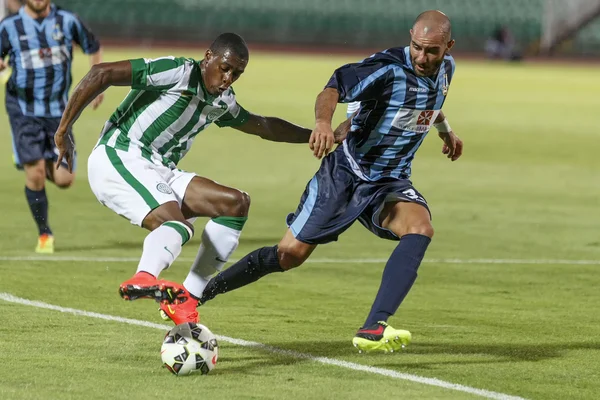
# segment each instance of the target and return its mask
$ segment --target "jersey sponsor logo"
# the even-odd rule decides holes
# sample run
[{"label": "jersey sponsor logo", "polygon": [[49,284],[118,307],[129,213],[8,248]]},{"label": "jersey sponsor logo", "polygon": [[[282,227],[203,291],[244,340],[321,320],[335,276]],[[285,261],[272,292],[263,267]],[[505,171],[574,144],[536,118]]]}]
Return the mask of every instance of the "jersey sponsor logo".
[{"label": "jersey sponsor logo", "polygon": [[420,87],[409,87],[409,90],[410,92],[425,93],[429,92],[429,90],[428,88]]},{"label": "jersey sponsor logo", "polygon": [[61,64],[69,59],[69,53],[65,44],[60,46],[55,46],[47,48],[32,49],[21,53],[21,64],[24,69],[34,69],[43,68],[48,66]]},{"label": "jersey sponsor logo", "polygon": [[430,125],[431,123],[434,112],[430,110],[425,110],[427,111],[422,111],[418,116],[417,121],[417,125]]},{"label": "jersey sponsor logo", "polygon": [[156,187],[157,190],[162,193],[167,194],[172,194],[173,192],[169,185],[168,185],[165,183],[158,183]]},{"label": "jersey sponsor logo", "polygon": [[421,110],[405,109],[401,108],[393,119],[392,126],[407,131],[419,133],[425,133],[429,131],[440,111],[438,110]]}]

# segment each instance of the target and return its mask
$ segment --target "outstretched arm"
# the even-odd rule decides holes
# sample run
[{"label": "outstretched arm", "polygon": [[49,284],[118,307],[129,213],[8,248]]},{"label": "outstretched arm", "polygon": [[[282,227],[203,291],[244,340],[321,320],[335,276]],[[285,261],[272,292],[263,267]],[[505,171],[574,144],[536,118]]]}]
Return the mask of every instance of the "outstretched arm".
[{"label": "outstretched arm", "polygon": [[59,151],[59,156],[57,164],[57,169],[64,157],[67,162],[70,173],[72,169],[73,154],[74,148],[72,139],[68,134],[72,126],[79,117],[84,108],[95,98],[110,86],[130,86],[132,82],[132,69],[130,61],[119,61],[119,62],[95,64],[79,83],[73,92],[67,104],[55,136],[55,142]]},{"label": "outstretched arm", "polygon": [[250,113],[247,121],[241,125],[232,127],[233,128],[249,134],[255,135],[269,141],[293,143],[308,143],[311,132],[310,130],[299,126],[282,119],[274,117],[266,117]]}]

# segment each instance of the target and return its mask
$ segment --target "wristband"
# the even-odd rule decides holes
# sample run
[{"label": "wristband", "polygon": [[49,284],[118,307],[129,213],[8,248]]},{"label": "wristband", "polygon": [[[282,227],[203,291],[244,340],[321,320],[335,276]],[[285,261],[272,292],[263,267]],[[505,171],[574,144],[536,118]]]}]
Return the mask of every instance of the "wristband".
[{"label": "wristband", "polygon": [[445,117],[443,121],[438,123],[434,123],[434,127],[438,130],[439,133],[448,133],[452,131],[452,129],[449,124],[446,118]]}]

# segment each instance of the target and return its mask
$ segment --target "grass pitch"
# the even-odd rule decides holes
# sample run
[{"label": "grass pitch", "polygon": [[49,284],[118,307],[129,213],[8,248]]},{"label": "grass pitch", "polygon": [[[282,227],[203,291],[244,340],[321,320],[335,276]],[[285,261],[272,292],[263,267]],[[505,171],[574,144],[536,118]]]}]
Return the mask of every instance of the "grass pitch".
[{"label": "grass pitch", "polygon": [[[597,119],[599,83],[597,67],[495,64],[457,59],[457,70],[444,110],[457,134],[465,141],[465,154],[456,164],[441,155],[441,142],[432,131],[414,161],[413,183],[426,197],[433,212],[436,234],[413,290],[390,323],[413,332],[413,343],[404,353],[389,355],[358,355],[350,340],[365,318],[378,287],[384,262],[396,244],[376,238],[357,223],[336,243],[320,247],[306,265],[292,272],[269,276],[255,284],[219,297],[200,309],[202,322],[220,335],[254,341],[294,352],[278,353],[262,348],[240,346],[222,341],[218,366],[210,376],[174,378],[161,366],[159,352],[164,330],[112,322],[0,300],[0,351],[4,366],[0,379],[0,399],[101,399],[109,397],[143,398],[174,395],[180,398],[243,399],[360,399],[379,393],[391,398],[458,399],[477,397],[465,392],[320,363],[310,358],[298,358],[296,352],[376,367],[515,396],[540,399],[595,399],[600,391],[600,330],[598,305],[600,301],[599,177]],[[74,187],[64,192],[49,186],[50,221],[56,236],[57,252],[50,261],[31,259],[37,234],[23,195],[23,175],[12,168],[10,139],[6,114],[2,114],[0,197],[2,220],[0,247],[0,293],[70,308],[160,323],[155,304],[147,301],[124,303],[117,295],[118,284],[134,273],[145,233],[98,204],[86,182],[86,160],[104,122],[123,97],[127,89],[110,88],[99,111],[86,110],[75,127],[79,156],[78,178]],[[233,260],[258,247],[275,244],[285,231],[285,215],[295,209],[305,185],[319,165],[306,146],[269,143],[233,130],[212,127],[200,135],[181,167],[251,193],[251,215]],[[314,100],[335,67],[360,58],[265,54],[253,54],[247,71],[235,87],[240,103],[252,112],[278,116],[312,128]],[[165,273],[165,278],[183,280],[199,243],[199,234],[185,248],[180,260]],[[169,50],[106,50],[105,59],[112,60],[172,54]],[[76,53],[74,83],[86,73],[87,63],[85,56]],[[200,57],[202,48],[173,54]],[[335,121],[343,119],[342,106]]]}]

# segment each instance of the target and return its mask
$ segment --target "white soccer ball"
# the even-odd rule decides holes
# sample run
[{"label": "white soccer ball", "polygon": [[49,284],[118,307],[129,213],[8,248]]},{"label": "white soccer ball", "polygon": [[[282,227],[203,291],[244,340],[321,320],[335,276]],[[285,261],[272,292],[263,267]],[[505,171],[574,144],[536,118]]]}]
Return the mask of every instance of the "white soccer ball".
[{"label": "white soccer ball", "polygon": [[203,374],[207,374],[215,367],[218,357],[218,345],[216,337],[206,326],[188,322],[176,326],[166,334],[161,347],[161,355],[162,361],[167,369],[175,375],[188,375],[197,371]]}]

